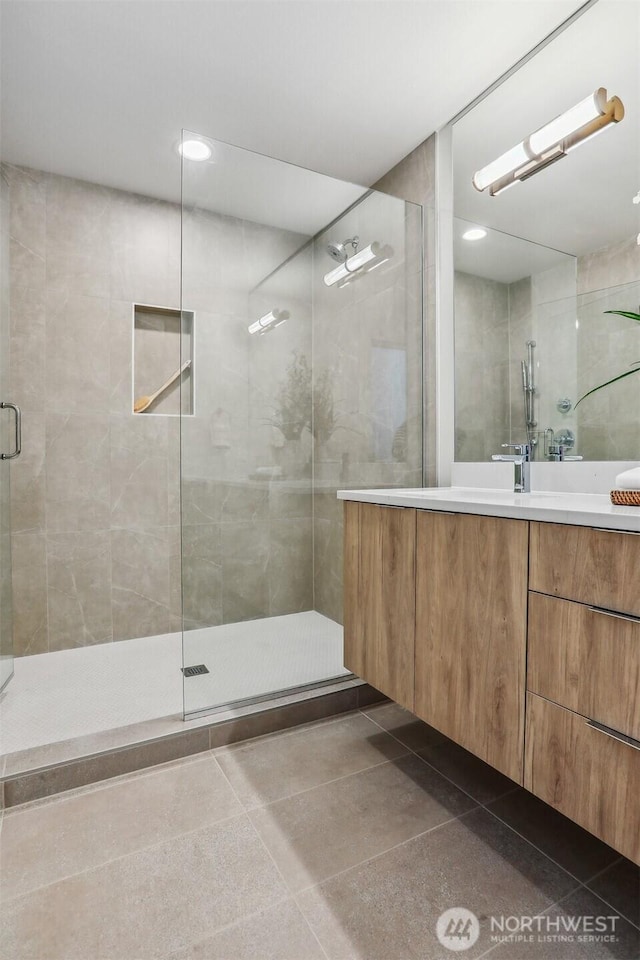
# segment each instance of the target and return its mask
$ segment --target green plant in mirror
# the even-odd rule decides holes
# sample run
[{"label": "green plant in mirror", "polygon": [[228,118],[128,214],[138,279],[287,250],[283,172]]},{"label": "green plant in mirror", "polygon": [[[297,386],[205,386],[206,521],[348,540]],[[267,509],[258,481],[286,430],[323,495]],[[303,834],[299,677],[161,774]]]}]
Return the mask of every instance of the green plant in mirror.
[{"label": "green plant in mirror", "polygon": [[312,371],[306,356],[293,350],[292,359],[288,365],[286,378],[280,385],[276,394],[273,416],[266,421],[279,429],[286,440],[298,440],[309,423],[312,397]]},{"label": "green plant in mirror", "polygon": [[[640,360],[632,362],[630,369],[593,388],[586,393],[576,402],[576,406],[589,396],[605,388],[618,381],[640,372]],[[607,310],[604,314],[612,314],[628,318],[640,323],[640,313],[630,311],[618,310]]]}]

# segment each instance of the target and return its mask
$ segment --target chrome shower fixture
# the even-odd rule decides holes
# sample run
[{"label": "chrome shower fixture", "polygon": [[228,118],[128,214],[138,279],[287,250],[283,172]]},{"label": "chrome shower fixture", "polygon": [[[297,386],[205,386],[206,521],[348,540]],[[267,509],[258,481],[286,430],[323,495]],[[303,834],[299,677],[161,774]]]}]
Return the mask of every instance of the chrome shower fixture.
[{"label": "chrome shower fixture", "polygon": [[355,235],[351,238],[348,238],[341,242],[333,241],[329,241],[326,246],[327,253],[336,261],[342,264],[348,259],[347,245],[352,247],[352,254],[357,252],[359,241],[359,236]]},{"label": "chrome shower fixture", "polygon": [[249,326],[247,331],[251,334],[258,334],[263,335],[279,326],[287,320],[290,316],[289,312],[285,310],[278,310],[274,308]]},{"label": "chrome shower fixture", "polygon": [[[367,273],[388,261],[393,255],[393,248],[388,245],[383,245],[375,241],[361,250],[357,249],[359,237],[355,237],[341,243],[331,242],[327,244],[327,251],[332,258],[339,261],[340,265],[326,274],[323,279],[326,286],[332,286],[337,283],[342,286],[354,279],[353,275]],[[349,257],[346,248],[349,243],[353,247],[354,251]]]},{"label": "chrome shower fixture", "polygon": [[537,342],[533,340],[526,340],[527,359],[521,361],[522,386],[524,403],[524,410],[527,441],[532,451],[532,458],[535,457],[537,438],[536,433],[537,421],[535,417],[535,402],[536,392],[535,377],[534,350]]}]

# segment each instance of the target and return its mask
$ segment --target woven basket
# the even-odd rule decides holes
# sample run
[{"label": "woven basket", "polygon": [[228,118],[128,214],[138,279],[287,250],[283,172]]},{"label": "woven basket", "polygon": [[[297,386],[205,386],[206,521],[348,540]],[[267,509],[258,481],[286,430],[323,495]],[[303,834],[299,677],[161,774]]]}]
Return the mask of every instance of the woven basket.
[{"label": "woven basket", "polygon": [[640,507],[640,491],[631,491],[613,490],[610,494],[612,503],[619,505],[632,506],[636,506]]}]

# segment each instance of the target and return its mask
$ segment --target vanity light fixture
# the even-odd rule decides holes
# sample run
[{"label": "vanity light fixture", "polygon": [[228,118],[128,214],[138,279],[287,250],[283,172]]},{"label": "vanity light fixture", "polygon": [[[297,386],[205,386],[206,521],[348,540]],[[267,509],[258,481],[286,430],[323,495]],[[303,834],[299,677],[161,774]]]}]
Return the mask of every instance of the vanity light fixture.
[{"label": "vanity light fixture", "polygon": [[388,245],[382,245],[375,241],[346,259],[342,264],[325,274],[323,279],[326,286],[331,286],[341,281],[340,286],[345,285],[354,273],[362,274],[376,268],[389,260],[393,255],[393,249]]},{"label": "vanity light fixture", "polygon": [[605,129],[611,124],[620,122],[624,116],[624,106],[616,95],[607,100],[606,88],[598,88],[595,92],[533,133],[523,141],[474,174],[472,178],[473,185],[480,193],[489,187],[489,195],[494,196],[518,182],[526,179],[567,154],[576,147]]},{"label": "vanity light fixture", "polygon": [[287,320],[290,316],[289,311],[273,309],[249,326],[247,331],[251,334],[258,334],[263,335],[279,326]]},{"label": "vanity light fixture", "polygon": [[209,145],[201,139],[188,139],[179,144],[178,150],[184,159],[195,161],[204,161],[209,159],[212,155],[212,151]]},{"label": "vanity light fixture", "polygon": [[482,228],[472,228],[462,233],[462,239],[469,241],[477,241],[482,239],[487,236],[487,231]]}]

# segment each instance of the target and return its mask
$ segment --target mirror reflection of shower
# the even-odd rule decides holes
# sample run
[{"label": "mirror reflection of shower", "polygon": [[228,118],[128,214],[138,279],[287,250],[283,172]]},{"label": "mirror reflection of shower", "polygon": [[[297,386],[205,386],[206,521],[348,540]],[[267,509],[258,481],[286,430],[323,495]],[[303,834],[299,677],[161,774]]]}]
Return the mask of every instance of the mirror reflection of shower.
[{"label": "mirror reflection of shower", "polygon": [[[394,252],[392,247],[375,241],[359,250],[360,237],[356,235],[341,241],[329,241],[326,245],[326,251],[331,258],[339,263],[339,266],[325,274],[323,278],[325,286],[332,286],[336,283],[340,289],[353,280],[370,272],[390,260]],[[350,246],[351,252],[347,251]]]},{"label": "mirror reflection of shower", "polygon": [[531,448],[531,458],[535,460],[538,437],[536,431],[537,423],[535,416],[535,398],[536,394],[534,360],[534,350],[536,346],[536,340],[528,340],[526,344],[527,354],[526,360],[521,361],[522,382],[525,422],[527,441]]}]

